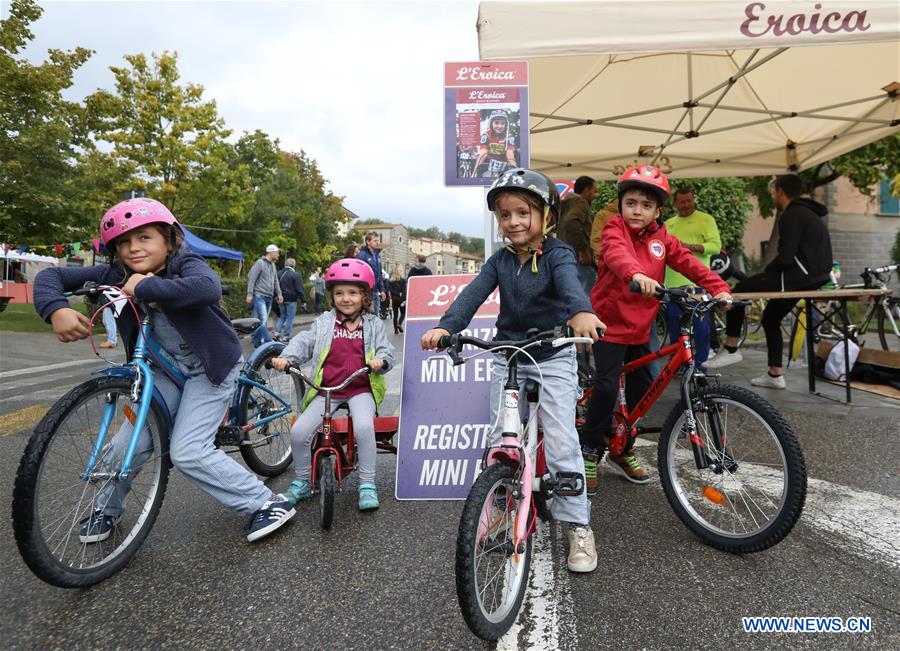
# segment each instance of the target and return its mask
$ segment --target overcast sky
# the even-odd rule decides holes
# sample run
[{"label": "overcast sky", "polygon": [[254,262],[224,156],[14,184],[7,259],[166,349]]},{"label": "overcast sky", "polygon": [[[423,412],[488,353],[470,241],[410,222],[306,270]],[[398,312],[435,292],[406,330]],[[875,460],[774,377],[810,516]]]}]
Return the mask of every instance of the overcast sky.
[{"label": "overcast sky", "polygon": [[[234,134],[260,129],[279,140],[284,150],[303,150],[317,160],[332,192],[345,197],[345,205],[359,216],[482,236],[482,188],[448,188],[443,185],[443,62],[477,60],[477,2],[163,2],[158,0],[142,2],[41,2],[44,15],[31,26],[36,38],[25,54],[34,62],[45,60],[47,48],[71,49],[80,45],[96,52],[77,73],[69,99],[81,99],[98,88],[115,90],[110,65],[122,66],[124,54],[178,51],[181,81],[201,84]],[[4,18],[9,2],[0,0]]]}]

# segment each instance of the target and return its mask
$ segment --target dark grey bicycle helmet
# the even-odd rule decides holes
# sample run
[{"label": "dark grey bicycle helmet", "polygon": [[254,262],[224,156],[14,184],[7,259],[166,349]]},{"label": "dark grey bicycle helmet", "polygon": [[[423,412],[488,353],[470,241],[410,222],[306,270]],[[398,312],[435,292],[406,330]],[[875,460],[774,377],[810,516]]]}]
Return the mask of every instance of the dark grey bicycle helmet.
[{"label": "dark grey bicycle helmet", "polygon": [[540,172],[523,168],[514,168],[503,173],[492,185],[487,195],[487,203],[489,210],[494,211],[496,197],[502,190],[515,189],[525,191],[533,194],[540,198],[549,207],[550,225],[554,225],[559,215],[560,197],[556,185],[546,176]]}]

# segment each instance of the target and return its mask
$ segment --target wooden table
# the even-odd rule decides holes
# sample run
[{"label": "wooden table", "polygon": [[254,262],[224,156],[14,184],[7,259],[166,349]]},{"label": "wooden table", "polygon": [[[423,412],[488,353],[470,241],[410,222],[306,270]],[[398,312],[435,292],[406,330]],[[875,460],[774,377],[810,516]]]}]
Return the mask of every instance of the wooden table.
[{"label": "wooden table", "polygon": [[[734,293],[734,298],[744,300],[767,299],[805,299],[807,357],[809,392],[825,397],[829,397],[816,392],[815,385],[814,342],[816,326],[814,326],[813,313],[817,313],[822,319],[821,323],[828,322],[840,330],[844,339],[854,339],[849,327],[850,323],[847,311],[847,302],[851,300],[864,300],[874,297],[885,296],[892,293],[892,289],[872,288],[857,288],[853,289],[833,289],[797,291],[774,291]],[[829,315],[822,311],[816,302],[837,301],[841,303],[838,311]],[[851,403],[851,389],[848,371],[845,377],[846,403]],[[849,348],[844,345],[845,369],[849,367]],[[834,321],[835,314],[841,314],[841,324]]]}]

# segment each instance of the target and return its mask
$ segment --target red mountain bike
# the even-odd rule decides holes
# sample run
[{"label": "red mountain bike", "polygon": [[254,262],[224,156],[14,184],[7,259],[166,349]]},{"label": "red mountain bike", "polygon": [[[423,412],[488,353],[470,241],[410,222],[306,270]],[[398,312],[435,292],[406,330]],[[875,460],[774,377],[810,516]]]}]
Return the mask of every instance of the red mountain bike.
[{"label": "red mountain bike", "polygon": [[[762,551],[776,544],[790,532],[804,508],[807,481],[803,454],[793,430],[773,404],[747,388],[717,383],[695,369],[692,352],[692,318],[727,304],[706,294],[696,295],[685,289],[659,289],[659,297],[683,308],[678,342],[626,364],[620,382],[619,400],[614,415],[614,434],[608,446],[610,452],[617,455],[632,445],[639,434],[659,432],[658,455],[659,477],[668,501],[682,522],[706,543],[721,550],[738,553]],[[624,376],[656,360],[669,357],[668,362],[632,410],[625,403]],[[639,422],[681,370],[681,401],[671,409],[661,429],[642,427]],[[589,387],[580,401],[585,406],[590,394]]]}]

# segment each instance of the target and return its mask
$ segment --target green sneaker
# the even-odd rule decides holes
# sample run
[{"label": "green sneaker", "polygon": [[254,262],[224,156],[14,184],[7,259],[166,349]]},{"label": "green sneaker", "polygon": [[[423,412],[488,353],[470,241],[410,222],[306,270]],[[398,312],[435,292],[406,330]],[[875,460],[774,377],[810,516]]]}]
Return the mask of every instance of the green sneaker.
[{"label": "green sneaker", "polygon": [[598,475],[597,470],[600,459],[598,453],[582,452],[584,462],[585,472],[585,486],[587,495],[591,496],[596,494],[598,485]]},{"label": "green sneaker", "polygon": [[360,511],[371,510],[378,509],[380,505],[376,486],[371,483],[362,483],[359,487],[359,494],[358,507]]},{"label": "green sneaker", "polygon": [[638,484],[644,484],[650,481],[650,475],[643,469],[635,455],[631,452],[627,452],[619,455],[608,454],[606,458],[609,466],[619,473],[630,482]]},{"label": "green sneaker", "polygon": [[295,505],[301,501],[311,498],[313,494],[312,485],[306,480],[297,479],[292,482],[288,489],[284,494],[291,503]]}]

